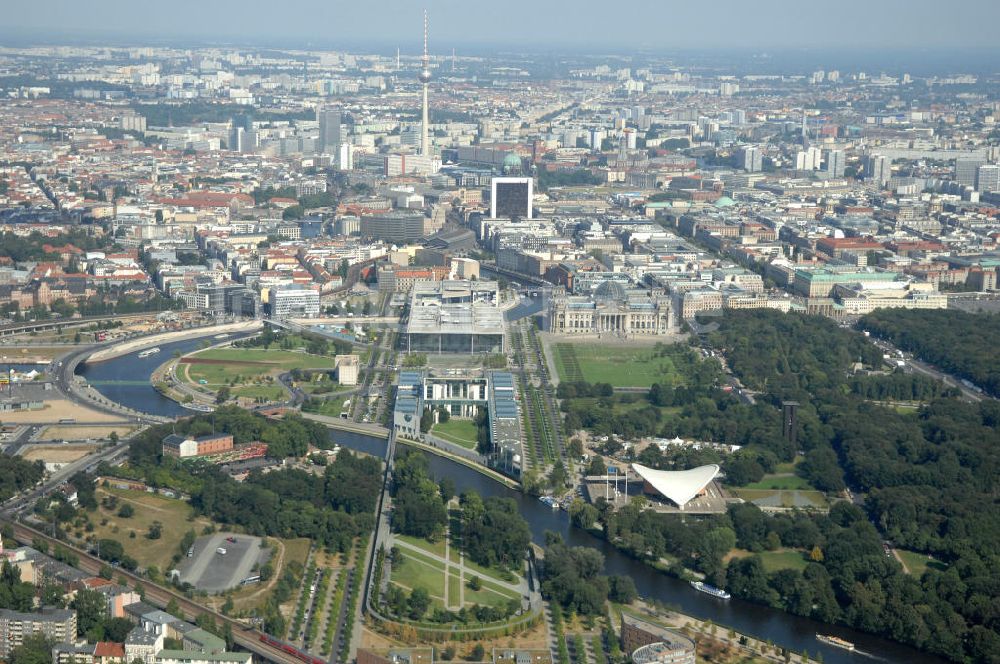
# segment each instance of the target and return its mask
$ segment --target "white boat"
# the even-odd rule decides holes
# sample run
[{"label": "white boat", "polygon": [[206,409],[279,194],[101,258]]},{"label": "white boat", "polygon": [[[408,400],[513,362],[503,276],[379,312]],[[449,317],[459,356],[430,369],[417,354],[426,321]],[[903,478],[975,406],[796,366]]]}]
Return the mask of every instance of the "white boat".
[{"label": "white boat", "polygon": [[145,358],[151,356],[160,352],[162,350],[158,347],[154,347],[140,352],[138,355],[139,358]]},{"label": "white boat", "polygon": [[731,598],[730,593],[700,581],[693,581],[690,585],[697,590],[721,599],[727,600]]},{"label": "white boat", "polygon": [[827,635],[817,634],[816,639],[821,642],[830,645],[851,651],[855,650],[855,644],[835,636]]}]

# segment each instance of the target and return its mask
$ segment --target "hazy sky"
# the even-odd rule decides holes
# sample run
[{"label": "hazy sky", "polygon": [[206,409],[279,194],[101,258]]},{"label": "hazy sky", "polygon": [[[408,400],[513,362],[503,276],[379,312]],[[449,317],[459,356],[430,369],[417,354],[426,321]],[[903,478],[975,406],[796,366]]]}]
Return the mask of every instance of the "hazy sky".
[{"label": "hazy sky", "polygon": [[840,0],[820,3],[813,0],[632,0],[628,3],[599,0],[361,0],[73,0],[0,0],[2,40],[75,35],[85,40],[105,36],[140,41],[143,36],[159,42],[176,39],[251,43],[255,42],[357,46],[369,43],[374,50],[397,44],[406,51],[420,50],[421,10],[426,6],[430,13],[432,50],[445,53],[455,46],[484,45],[572,46],[655,49],[732,47],[771,50],[802,47],[858,49],[930,49],[983,48],[1000,49],[996,29],[1000,22],[1000,0]]}]

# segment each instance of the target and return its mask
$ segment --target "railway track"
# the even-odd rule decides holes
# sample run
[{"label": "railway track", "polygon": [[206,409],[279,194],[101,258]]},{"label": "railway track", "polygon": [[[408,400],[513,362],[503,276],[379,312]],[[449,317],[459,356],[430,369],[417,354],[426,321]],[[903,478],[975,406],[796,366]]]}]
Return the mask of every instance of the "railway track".
[{"label": "railway track", "polygon": [[[143,589],[145,601],[161,608],[166,607],[170,601],[174,600],[185,618],[193,622],[199,615],[207,613],[220,625],[228,625],[232,631],[234,642],[241,647],[268,661],[278,664],[302,664],[302,658],[287,652],[281,648],[261,641],[262,637],[269,637],[261,631],[247,627],[238,621],[197,603],[178,592],[165,588],[139,576],[118,568],[115,573],[127,580],[134,587]],[[77,568],[97,576],[105,562],[85,551],[24,524],[6,521],[12,528],[16,539],[23,544],[30,546],[36,541],[44,541],[53,547],[57,545],[73,553],[79,560]]]}]

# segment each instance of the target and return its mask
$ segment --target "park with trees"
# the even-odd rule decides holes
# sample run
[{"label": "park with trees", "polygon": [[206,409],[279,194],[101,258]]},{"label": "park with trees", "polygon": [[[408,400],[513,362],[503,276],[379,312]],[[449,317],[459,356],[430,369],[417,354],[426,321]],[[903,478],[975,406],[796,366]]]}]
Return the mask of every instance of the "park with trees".
[{"label": "park with trees", "polygon": [[[993,400],[972,402],[958,398],[954,391],[884,366],[882,352],[861,334],[821,317],[765,311],[728,311],[706,341],[724,354],[732,371],[757,397],[751,406],[714,387],[681,399],[680,410],[650,432],[744,445],[739,454],[723,459],[727,485],[755,483],[780,465],[793,468],[796,475],[834,499],[829,511],[766,514],[753,504],[732,505],[725,514],[683,519],[642,509],[641,503],[613,511],[599,501],[594,510],[575,508],[574,524],[592,529],[629,554],[683,577],[694,572],[740,597],[827,622],[840,623],[898,640],[956,661],[990,661],[1000,649],[998,614],[991,608],[998,593],[995,570],[999,562],[1000,518],[992,508],[1000,481],[995,450],[1000,443],[1000,406]],[[780,432],[780,405],[785,400],[799,401],[797,441],[794,447]],[[660,454],[658,450],[639,460],[663,468],[705,462],[682,454]],[[890,541],[905,562],[923,559],[925,564],[906,568],[887,552],[884,541]],[[837,498],[845,487],[864,498],[863,507]],[[648,400],[678,402],[677,390],[661,390]],[[882,403],[888,400],[913,402],[913,408],[895,408]]]}]

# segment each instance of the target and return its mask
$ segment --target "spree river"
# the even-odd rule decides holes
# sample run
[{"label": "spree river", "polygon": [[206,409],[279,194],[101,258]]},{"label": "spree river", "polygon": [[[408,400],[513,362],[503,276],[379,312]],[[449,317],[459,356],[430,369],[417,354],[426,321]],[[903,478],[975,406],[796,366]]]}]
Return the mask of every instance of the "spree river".
[{"label": "spree river", "polygon": [[[821,651],[824,662],[836,664],[869,661],[879,661],[903,664],[937,664],[945,660],[875,636],[794,616],[774,609],[736,599],[724,601],[696,591],[684,582],[656,571],[647,565],[620,552],[604,540],[572,527],[566,512],[554,510],[535,499],[508,488],[469,467],[429,454],[431,472],[438,477],[451,477],[454,481],[458,492],[472,489],[484,497],[495,496],[512,498],[518,503],[522,516],[528,521],[535,542],[544,545],[544,532],[558,532],[570,545],[586,545],[600,550],[605,557],[606,573],[632,577],[641,597],[657,599],[695,617],[711,620],[723,629],[731,627],[741,632],[799,651],[807,650],[812,659]],[[83,365],[78,371],[104,395],[137,410],[162,416],[182,416],[193,414],[160,394],[147,382],[152,371],[177,351],[184,353],[197,349],[206,339],[202,338],[161,345],[161,354],[139,359],[135,353],[91,366]],[[381,457],[385,454],[385,440],[353,433],[331,430],[331,440],[345,447]],[[853,653],[816,642],[816,633],[833,634],[856,644],[857,650]]]}]

